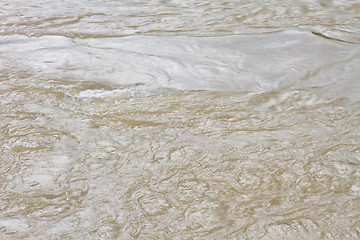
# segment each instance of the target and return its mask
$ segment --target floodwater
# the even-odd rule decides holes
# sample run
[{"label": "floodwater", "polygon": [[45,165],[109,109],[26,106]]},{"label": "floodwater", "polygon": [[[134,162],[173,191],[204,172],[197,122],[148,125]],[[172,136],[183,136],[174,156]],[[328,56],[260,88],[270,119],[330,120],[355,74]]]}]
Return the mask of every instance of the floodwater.
[{"label": "floodwater", "polygon": [[65,0],[61,1],[39,0],[1,0],[0,8],[0,239],[297,239],[360,239],[360,0],[268,1],[132,0]]}]

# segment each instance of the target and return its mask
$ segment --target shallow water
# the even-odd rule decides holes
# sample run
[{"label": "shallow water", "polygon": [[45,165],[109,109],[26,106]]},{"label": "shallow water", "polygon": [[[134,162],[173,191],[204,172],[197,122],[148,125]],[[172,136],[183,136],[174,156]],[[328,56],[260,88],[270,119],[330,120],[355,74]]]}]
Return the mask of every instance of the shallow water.
[{"label": "shallow water", "polygon": [[0,5],[0,161],[0,239],[360,239],[360,234],[360,22],[360,1],[354,1],[222,1],[76,1],[3,1]]}]

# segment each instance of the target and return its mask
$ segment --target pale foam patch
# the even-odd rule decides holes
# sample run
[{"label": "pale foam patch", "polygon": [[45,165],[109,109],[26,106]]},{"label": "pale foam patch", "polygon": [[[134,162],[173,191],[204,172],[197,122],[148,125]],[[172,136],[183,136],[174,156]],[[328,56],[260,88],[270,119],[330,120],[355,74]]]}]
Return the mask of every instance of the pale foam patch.
[{"label": "pale foam patch", "polygon": [[130,95],[134,95],[134,94],[139,91],[135,89],[122,89],[106,90],[100,89],[102,90],[86,90],[79,93],[76,97],[83,98],[101,98],[119,95],[130,94]]}]

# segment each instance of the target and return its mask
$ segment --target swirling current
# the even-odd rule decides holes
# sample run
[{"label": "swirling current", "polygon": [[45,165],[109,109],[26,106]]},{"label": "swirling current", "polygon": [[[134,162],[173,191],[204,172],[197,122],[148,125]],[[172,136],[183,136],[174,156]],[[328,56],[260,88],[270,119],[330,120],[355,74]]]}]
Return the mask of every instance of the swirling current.
[{"label": "swirling current", "polygon": [[161,0],[142,1],[88,0],[73,1],[27,0],[1,0],[0,8],[0,239],[328,239],[360,239],[360,0],[268,1],[243,0],[239,1]]}]

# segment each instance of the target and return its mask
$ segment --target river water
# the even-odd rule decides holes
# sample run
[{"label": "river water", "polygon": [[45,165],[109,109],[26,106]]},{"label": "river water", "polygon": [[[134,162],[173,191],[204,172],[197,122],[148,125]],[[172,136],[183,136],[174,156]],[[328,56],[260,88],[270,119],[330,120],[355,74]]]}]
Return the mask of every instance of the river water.
[{"label": "river water", "polygon": [[334,0],[267,1],[133,0],[65,0],[61,1],[39,0],[1,0],[0,8],[0,239],[360,239],[360,1]]}]

